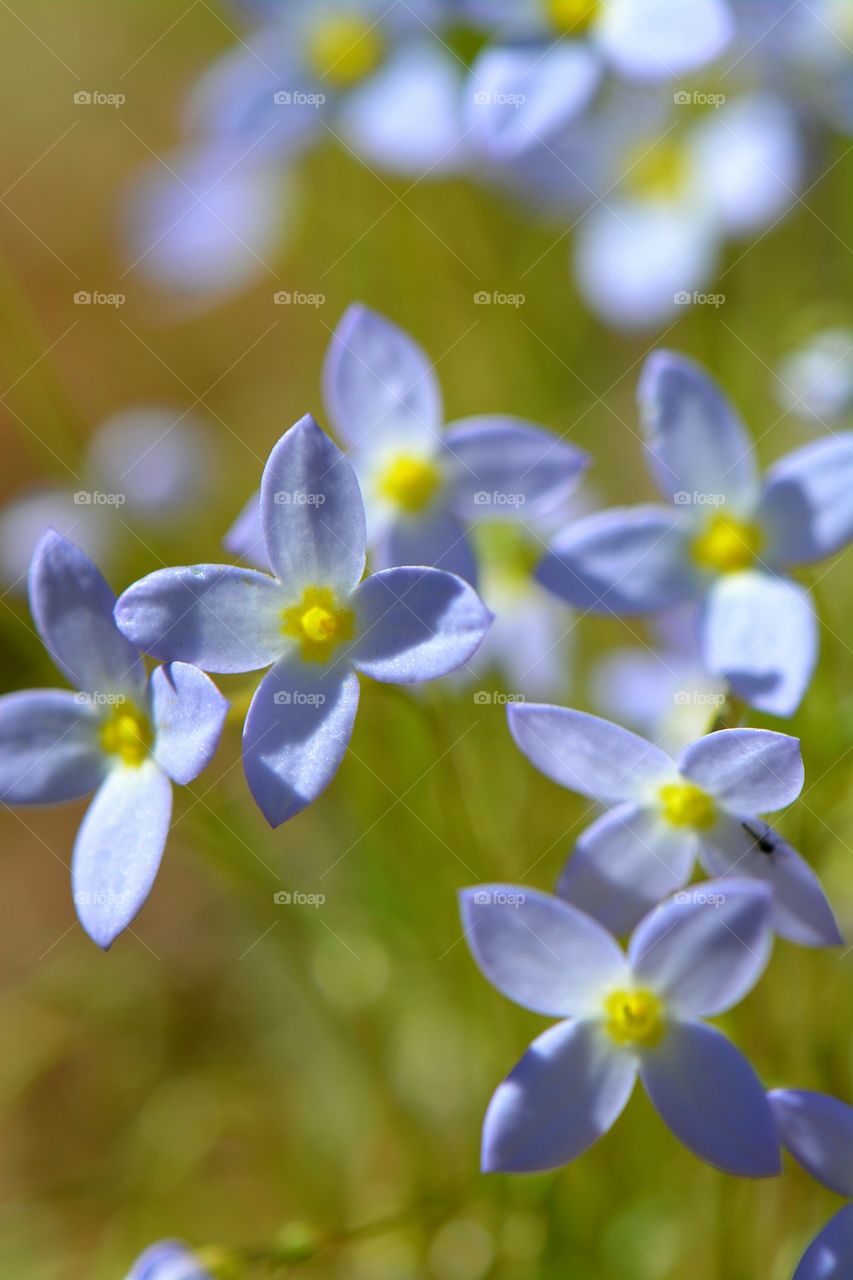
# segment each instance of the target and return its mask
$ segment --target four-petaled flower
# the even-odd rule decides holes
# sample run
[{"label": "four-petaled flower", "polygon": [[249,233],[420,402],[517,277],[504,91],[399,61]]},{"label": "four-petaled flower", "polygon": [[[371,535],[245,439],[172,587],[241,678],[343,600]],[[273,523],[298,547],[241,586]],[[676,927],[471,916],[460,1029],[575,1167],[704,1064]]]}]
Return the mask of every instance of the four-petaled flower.
[{"label": "four-petaled flower", "polygon": [[653,743],[609,721],[566,707],[516,703],[507,709],[510,729],[519,748],[538,769],[555,782],[610,807],[584,831],[559,880],[558,893],[620,934],[628,931],[653,904],[688,881],[697,856],[710,876],[740,876],[765,882],[773,889],[771,925],[778,934],[803,945],[828,946],[842,941],[830,907],[814,873],[799,853],[755,814],[774,811],[795,801],[803,786],[804,774],[798,739],[766,729],[736,728],[713,732],[691,744],[675,760]]},{"label": "four-petaled flower", "polygon": [[699,631],[703,660],[710,673],[724,677],[734,692],[755,707],[779,715],[792,715],[807,688],[817,654],[817,626],[808,591],[783,574],[785,569],[816,562],[834,554],[853,538],[853,433],[843,433],[802,446],[773,465],[762,487],[756,470],[754,449],[735,412],[706,373],[686,358],[660,350],[648,359],[640,382],[639,397],[652,473],[670,506],[651,505],[600,512],[574,523],[558,535],[538,572],[541,581],[563,599],[586,610],[622,615],[657,611],[690,599],[701,600]]},{"label": "four-petaled flower", "polygon": [[457,576],[433,568],[397,567],[361,579],[366,561],[365,513],[353,466],[308,415],[282,437],[270,455],[262,479],[260,508],[267,556],[275,576],[247,568],[207,564],[156,571],[129,588],[119,599],[115,617],[123,634],[153,656],[188,661],[211,673],[247,672],[272,667],[255,692],[244,726],[243,757],[248,786],[267,819],[274,827],[297,814],[324,790],[337,770],[350,739],[359,699],[359,672],[383,682],[404,684],[441,677],[469,660],[485,635],[492,617],[471,587]]},{"label": "four-petaled flower", "polygon": [[41,689],[16,692],[0,697],[0,801],[12,806],[59,804],[96,792],[76,837],[72,862],[72,887],[77,913],[86,932],[104,949],[131,923],[147,898],[158,870],[170,825],[173,783],[188,784],[207,766],[218,744],[228,704],[207,676],[193,666],[180,662],[156,668],[148,680],[140,655],[116,627],[113,617],[115,597],[93,562],[71,542],[50,530],[35,551],[30,574],[30,601],[35,624],[56,665],[77,690]]},{"label": "four-petaled flower", "polygon": [[677,1138],[702,1159],[729,1173],[755,1177],[775,1175],[781,1170],[777,1136],[769,1105],[752,1067],[726,1037],[700,1020],[729,1010],[754,986],[765,966],[770,948],[770,890],[750,881],[722,880],[709,885],[713,902],[698,893],[687,902],[669,901],[646,916],[633,934],[626,953],[599,923],[560,899],[518,886],[487,885],[462,892],[462,919],[466,938],[482,972],[501,993],[533,1012],[564,1019],[538,1037],[492,1098],[484,1121],[482,1161],[483,1171],[529,1172],[553,1168],[573,1160],[609,1130],[629,1100],[638,1074],[655,1108]]}]

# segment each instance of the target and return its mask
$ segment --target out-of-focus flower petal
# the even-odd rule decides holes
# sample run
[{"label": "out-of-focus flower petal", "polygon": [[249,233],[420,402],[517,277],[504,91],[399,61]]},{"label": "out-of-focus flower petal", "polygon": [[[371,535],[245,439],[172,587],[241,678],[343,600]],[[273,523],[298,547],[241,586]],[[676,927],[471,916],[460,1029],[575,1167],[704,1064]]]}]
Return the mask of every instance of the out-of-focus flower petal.
[{"label": "out-of-focus flower petal", "polygon": [[211,761],[218,745],[229,704],[211,680],[196,667],[182,662],[176,662],[157,668],[152,674],[150,687],[151,713],[156,735],[153,750],[155,760],[175,782],[185,785],[194,779]]},{"label": "out-of-focus flower petal", "polygon": [[602,6],[595,27],[595,39],[621,75],[642,81],[674,78],[706,64],[722,53],[733,37],[735,30],[733,18],[725,0],[681,0],[676,6],[667,0],[608,0]]},{"label": "out-of-focus flower petal", "polygon": [[768,1097],[783,1144],[812,1177],[842,1196],[853,1197],[853,1107],[829,1095],[811,1091],[777,1089],[769,1092]]},{"label": "out-of-focus flower petal", "polygon": [[844,432],[808,444],[783,457],[769,469],[760,511],[762,522],[769,531],[771,540],[770,555],[774,562],[790,565],[806,564],[832,556],[853,539],[853,432]]},{"label": "out-of-focus flower petal", "polygon": [[834,1216],[812,1241],[802,1258],[792,1280],[845,1280],[853,1271],[853,1205],[847,1205]]},{"label": "out-of-focus flower petal", "polygon": [[90,441],[89,452],[91,464],[105,492],[111,495],[119,495],[136,510],[150,516],[162,516],[179,510],[184,517],[203,492],[211,463],[212,443],[201,422],[185,411],[177,408],[139,406],[112,415],[102,423]]},{"label": "out-of-focus flower petal", "polygon": [[98,563],[103,563],[110,551],[109,518],[105,506],[91,504],[91,492],[79,490],[75,493],[59,488],[36,488],[13,496],[0,510],[0,583],[11,592],[26,593],[28,573],[39,541],[50,528],[71,541]]},{"label": "out-of-focus flower petal", "polygon": [[472,584],[476,582],[477,567],[469,536],[462,522],[438,501],[423,514],[399,517],[392,520],[378,540],[374,550],[374,562],[377,568],[423,565],[441,569],[459,576]]},{"label": "out-of-focus flower petal", "polygon": [[98,787],[107,765],[99,743],[97,717],[94,705],[81,695],[62,690],[41,689],[15,692],[0,697],[0,803],[11,805],[57,804],[84,796]]},{"label": "out-of-focus flower petal", "polygon": [[223,547],[237,558],[262,571],[271,572],[266,546],[261,525],[260,510],[260,491],[256,490],[246,503],[223,538]]},{"label": "out-of-focus flower petal", "polygon": [[149,1247],[135,1261],[124,1280],[212,1280],[208,1271],[204,1269],[187,1247],[177,1241],[161,1241]]}]

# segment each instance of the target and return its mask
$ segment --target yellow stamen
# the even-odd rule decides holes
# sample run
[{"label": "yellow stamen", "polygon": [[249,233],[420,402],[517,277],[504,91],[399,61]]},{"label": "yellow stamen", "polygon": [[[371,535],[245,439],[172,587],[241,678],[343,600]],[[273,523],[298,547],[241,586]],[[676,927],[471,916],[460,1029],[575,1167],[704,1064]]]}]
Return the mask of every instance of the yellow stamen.
[{"label": "yellow stamen", "polygon": [[704,830],[712,826],[716,820],[716,810],[713,798],[696,785],[688,782],[666,784],[660,788],[659,797],[663,815],[667,822],[676,827]]},{"label": "yellow stamen", "polygon": [[284,610],[282,614],[282,628],[285,635],[298,641],[304,661],[326,662],[338,645],[352,638],[354,627],[354,615],[350,609],[338,605],[334,593],[330,588],[313,586],[306,588],[299,603]]},{"label": "yellow stamen", "polygon": [[597,15],[601,0],[545,0],[546,14],[552,26],[561,32],[577,35],[587,30]]},{"label": "yellow stamen", "polygon": [[619,1044],[630,1044],[651,1047],[660,1042],[665,1031],[665,1021],[662,1001],[652,992],[644,989],[634,990],[617,990],[608,995],[604,1002],[607,1018],[604,1026],[612,1039]]},{"label": "yellow stamen", "polygon": [[629,190],[642,198],[668,200],[676,199],[686,187],[689,175],[687,156],[684,149],[675,138],[666,137],[644,142],[628,156],[624,165],[625,183]]},{"label": "yellow stamen", "polygon": [[691,554],[694,561],[703,568],[723,573],[741,570],[750,566],[760,553],[763,543],[762,531],[757,525],[716,513],[692,544]]},{"label": "yellow stamen", "polygon": [[100,733],[101,746],[105,753],[117,756],[123,764],[132,767],[139,767],[149,755],[153,739],[153,734],[148,716],[129,701],[125,700],[112,708],[108,717],[101,726]]},{"label": "yellow stamen", "polygon": [[405,512],[412,514],[423,511],[430,503],[441,483],[441,471],[432,459],[411,454],[402,453],[395,456],[383,469],[378,478],[378,492]]},{"label": "yellow stamen", "polygon": [[307,45],[307,59],[312,69],[321,80],[327,80],[336,87],[345,88],[357,83],[374,71],[381,61],[384,53],[384,41],[377,25],[354,13],[333,13],[320,18],[311,30]]}]

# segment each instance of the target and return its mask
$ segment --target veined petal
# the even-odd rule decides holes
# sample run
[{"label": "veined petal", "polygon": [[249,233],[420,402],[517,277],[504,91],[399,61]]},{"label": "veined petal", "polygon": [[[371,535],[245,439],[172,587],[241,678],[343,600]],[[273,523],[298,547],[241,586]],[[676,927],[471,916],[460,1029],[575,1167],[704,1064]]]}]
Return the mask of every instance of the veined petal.
[{"label": "veined petal", "polygon": [[736,813],[753,814],[778,810],[793,802],[800,794],[805,779],[799,740],[792,736],[762,729],[734,728],[721,730],[707,735],[686,748],[677,762],[680,772],[712,796],[724,807]]},{"label": "veined petal", "polygon": [[272,664],[284,649],[281,614],[284,603],[281,587],[271,576],[237,566],[203,565],[162,569],[143,578],[125,591],[117,602],[115,616],[119,629],[141,649],[162,661],[179,660],[212,672],[233,673],[256,670]]},{"label": "veined petal", "polygon": [[75,842],[72,863],[72,889],[77,914],[84,929],[100,947],[107,949],[136,916],[148,897],[159,867],[169,828],[172,805],[171,782],[155,761],[150,758],[137,767],[115,766],[106,776],[84,817]]},{"label": "veined petal", "polygon": [[348,653],[352,663],[361,672],[383,682],[406,683],[427,680],[448,674],[470,658],[483,640],[491,621],[491,615],[471,586],[455,575],[431,568],[404,567],[381,571],[368,577],[351,596],[351,604],[356,614],[358,634]]},{"label": "veined petal", "polygon": [[271,569],[261,526],[260,507],[260,490],[257,490],[246,503],[223,538],[223,546],[230,553],[250,566],[270,574]]},{"label": "veined petal", "polygon": [[709,875],[716,877],[736,876],[753,878],[768,885],[773,893],[770,924],[774,932],[800,945],[821,947],[840,945],[843,940],[829,903],[817,877],[806,861],[781,837],[761,820],[752,818],[741,820],[733,816],[721,815],[713,828],[701,834],[700,851],[701,861]]},{"label": "veined petal", "polygon": [[637,1069],[635,1056],[617,1049],[593,1022],[561,1022],[538,1037],[491,1099],[484,1123],[482,1147],[482,1168],[484,1172],[533,1172],[565,1165],[585,1151],[612,1126],[624,1108],[633,1090]]},{"label": "veined petal", "polygon": [[229,705],[214,683],[195,666],[179,662],[156,668],[151,677],[151,712],[156,734],[153,750],[154,759],[176,783],[185,785],[194,779],[210,762],[218,745]]},{"label": "veined petal", "polygon": [[99,745],[97,717],[94,706],[85,696],[64,690],[39,689],[16,692],[0,697],[0,803],[11,805],[57,804],[84,796],[98,786],[106,770],[106,761]]},{"label": "veined petal", "polygon": [[601,15],[595,26],[596,40],[620,74],[641,81],[669,79],[693,70],[716,58],[729,45],[735,31],[733,18],[724,0],[682,0],[675,6],[668,0],[645,0],[639,5],[633,0],[609,0],[601,8]]},{"label": "veined petal", "polygon": [[50,529],[41,540],[34,554],[29,579],[30,605],[37,628],[52,658],[74,687],[91,692],[140,694],[145,684],[144,666],[137,651],[117,629],[113,617],[115,596],[95,565],[75,544]]},{"label": "veined petal", "polygon": [[832,556],[849,543],[853,535],[853,432],[844,432],[812,442],[786,455],[768,470],[766,487],[760,509],[760,516],[770,535],[770,555],[775,563],[794,565],[812,563]]},{"label": "veined petal", "polygon": [[846,1280],[853,1269],[853,1205],[846,1205],[833,1217],[812,1241],[803,1256],[792,1280]]},{"label": "veined petal", "polygon": [[843,1197],[853,1197],[853,1107],[829,1095],[811,1091],[776,1089],[767,1094],[778,1128],[782,1143],[812,1177]]},{"label": "veined petal", "polygon": [[616,935],[628,933],[653,906],[687,882],[696,857],[697,839],[691,831],[678,831],[663,821],[655,810],[632,804],[623,804],[600,816],[583,832],[559,879],[556,892],[562,898],[599,921]]},{"label": "veined petal", "polygon": [[766,967],[771,945],[769,925],[772,896],[768,887],[754,881],[733,879],[701,883],[675,895],[673,899],[651,912],[635,930],[627,951],[637,980],[660,994],[675,1017],[714,1016],[732,1007],[750,991]]},{"label": "veined petal", "polygon": [[301,588],[310,585],[327,585],[342,593],[350,592],[364,573],[366,557],[366,523],[360,488],[351,464],[308,414],[283,435],[271,452],[262,477],[260,513],[267,553],[274,572],[288,589],[298,595]]},{"label": "veined petal", "polygon": [[702,1023],[672,1022],[661,1045],[644,1051],[640,1066],[641,1080],[654,1106],[674,1135],[700,1158],[729,1174],[750,1177],[774,1176],[782,1170],[775,1124],[761,1084],[746,1058],[719,1031]]},{"label": "veined petal", "polygon": [[200,1263],[187,1247],[177,1241],[161,1241],[147,1248],[135,1261],[124,1280],[211,1280],[210,1274]]},{"label": "veined petal", "polygon": [[469,537],[462,522],[441,504],[436,504],[424,514],[394,519],[380,538],[376,548],[375,563],[379,569],[406,566],[429,566],[455,574],[471,584],[476,583],[477,567]]},{"label": "veined petal", "polygon": [[810,681],[817,655],[818,643],[817,623],[808,591],[792,581],[755,570],[724,574],[711,585],[700,616],[700,638],[704,661],[709,671],[726,679],[734,692],[755,708],[780,716],[789,716],[796,710]]},{"label": "veined petal", "polygon": [[438,435],[442,422],[441,392],[432,364],[420,346],[398,326],[362,305],[355,305],[348,309],[336,329],[327,352],[323,374],[324,398],[331,421],[340,438],[359,449],[379,448],[388,443],[421,448],[438,445]]},{"label": "veined petal", "polygon": [[577,710],[544,704],[518,703],[507,706],[509,727],[516,744],[536,768],[560,785],[594,799],[609,803],[628,800],[642,802],[654,787],[674,775],[675,765],[664,752],[646,740],[614,723]]},{"label": "veined petal", "polygon": [[313,668],[296,657],[281,659],[263,679],[252,700],[243,732],[243,762],[249,789],[270,825],[276,827],[299,813],[325,790],[337,771],[349,744],[359,700],[359,683],[356,674],[338,666]]},{"label": "veined petal", "polygon": [[451,502],[457,514],[463,519],[528,518],[555,507],[569,495],[590,460],[586,453],[535,424],[509,416],[481,415],[457,421],[449,426],[444,440],[444,450],[450,461]]},{"label": "veined petal", "polygon": [[638,387],[638,398],[651,466],[662,494],[676,501],[685,493],[694,501],[712,496],[748,513],[758,496],[755,448],[732,405],[725,398],[715,382],[697,363],[676,353],[658,349],[646,360]]},{"label": "veined petal", "polygon": [[460,892],[460,911],[466,940],[481,971],[501,993],[527,1009],[552,1017],[581,1016],[598,1012],[603,993],[626,974],[626,960],[616,941],[601,925],[561,899],[516,885],[488,884]]},{"label": "veined petal", "polygon": [[555,538],[536,571],[536,578],[548,589],[572,605],[593,612],[626,615],[656,611],[686,601],[698,592],[699,578],[688,557],[687,532],[683,519],[676,513],[660,506],[642,506],[601,511],[572,523]]}]

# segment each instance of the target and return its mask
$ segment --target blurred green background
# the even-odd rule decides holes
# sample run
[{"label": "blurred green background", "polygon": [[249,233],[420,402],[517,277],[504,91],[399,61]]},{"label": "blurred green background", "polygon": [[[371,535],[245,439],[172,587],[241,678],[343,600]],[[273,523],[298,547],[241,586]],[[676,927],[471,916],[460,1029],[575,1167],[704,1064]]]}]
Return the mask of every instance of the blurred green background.
[{"label": "blurred green background", "polygon": [[[481,979],[461,938],[454,893],[463,884],[500,878],[549,889],[588,813],[585,803],[538,777],[510,744],[502,707],[438,685],[415,697],[367,683],[352,749],[330,791],[307,813],[273,833],[247,799],[234,724],[211,771],[176,797],[176,822],[150,903],[108,956],[100,953],[75,924],[66,864],[82,809],[0,813],[2,849],[0,1045],[0,1274],[34,1280],[117,1280],[147,1242],[165,1236],[249,1246],[314,1231],[328,1246],[302,1268],[307,1276],[387,1280],[563,1280],[783,1280],[837,1201],[790,1164],[783,1179],[753,1185],[716,1174],[677,1144],[638,1093],[611,1134],[564,1172],[518,1179],[477,1176],[480,1122],[491,1091],[545,1023],[512,1007]],[[2,172],[1,500],[44,478],[67,482],[91,430],[109,413],[143,401],[197,407],[215,439],[213,491],[203,510],[168,528],[133,529],[115,512],[110,577],[116,589],[161,564],[217,559],[220,536],[258,480],[260,462],[280,433],[308,409],[322,418],[319,378],[323,351],[343,309],[359,298],[408,328],[437,361],[449,418],[499,409],[539,420],[594,453],[590,484],[605,503],[652,496],[635,436],[634,386],[643,355],[661,340],[705,360],[738,402],[767,461],[809,437],[773,400],[771,369],[811,329],[843,318],[851,293],[851,158],[847,142],[802,206],[750,249],[733,248],[718,286],[726,305],[686,310],[663,335],[615,337],[582,311],[567,269],[567,238],[471,184],[383,181],[329,143],[300,166],[301,228],[274,263],[277,274],[216,309],[179,318],[125,266],[116,209],[135,172],[179,143],[179,113],[191,79],[234,40],[235,14],[205,1],[20,0],[0,7]],[[790,731],[802,734],[808,784],[782,828],[816,866],[853,937],[853,698],[850,643],[853,597],[848,553],[811,575],[825,626],[818,677]],[[724,1024],[768,1083],[825,1089],[850,1099],[852,954],[812,953],[780,942],[764,981]],[[0,613],[2,690],[57,682],[18,593],[4,593]],[[640,624],[584,619],[570,699],[585,706],[590,658],[642,632]],[[74,107],[78,88],[126,94],[122,109]],[[124,307],[74,307],[79,289],[125,292]],[[318,308],[274,306],[276,288],[324,294]],[[475,306],[477,290],[523,292],[524,306]],[[275,903],[277,891],[325,896],[321,906]],[[381,1230],[350,1238],[355,1228],[387,1219]]]}]

